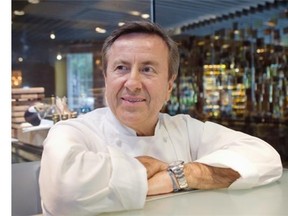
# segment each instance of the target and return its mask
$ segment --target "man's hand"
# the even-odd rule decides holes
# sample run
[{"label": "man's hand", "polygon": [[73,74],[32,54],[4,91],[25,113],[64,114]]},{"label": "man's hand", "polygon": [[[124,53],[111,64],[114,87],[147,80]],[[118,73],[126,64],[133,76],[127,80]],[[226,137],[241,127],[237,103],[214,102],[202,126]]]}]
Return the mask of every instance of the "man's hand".
[{"label": "man's hand", "polygon": [[184,166],[184,173],[189,187],[195,189],[209,189],[226,188],[230,186],[233,182],[239,178],[240,178],[240,174],[232,169],[228,168],[223,168],[210,166],[205,164],[194,162],[190,162],[192,163],[186,163]]},{"label": "man's hand", "polygon": [[148,186],[148,191],[147,195],[155,195],[160,194],[169,193],[173,191],[173,187],[170,176],[169,175],[167,171],[168,167],[168,164],[164,162],[149,156],[138,156],[140,157],[136,157],[146,168],[147,172]]},{"label": "man's hand", "polygon": [[167,170],[168,166],[168,164],[155,158],[148,156],[139,156],[135,158],[138,159],[145,167],[147,171],[147,179],[149,179],[157,173],[162,171]]},{"label": "man's hand", "polygon": [[[184,165],[184,173],[188,184],[190,188],[197,189],[209,189],[226,188],[230,186],[234,181],[240,177],[239,173],[229,168],[225,168],[215,167],[200,163],[195,162],[191,162]],[[136,157],[146,168],[147,172],[148,186],[148,195],[153,195],[160,194],[169,193],[173,191],[173,185],[170,177],[167,171],[169,165],[164,162],[149,156],[140,156]]]}]

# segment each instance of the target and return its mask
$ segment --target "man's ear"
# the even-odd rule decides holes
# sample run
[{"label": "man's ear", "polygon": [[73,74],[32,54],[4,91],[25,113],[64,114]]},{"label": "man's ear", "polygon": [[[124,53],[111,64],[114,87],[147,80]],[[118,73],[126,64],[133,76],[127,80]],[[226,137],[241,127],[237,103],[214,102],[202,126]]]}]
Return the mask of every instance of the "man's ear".
[{"label": "man's ear", "polygon": [[169,82],[169,90],[171,93],[173,89],[173,85],[176,78],[176,75],[173,75],[168,82]]},{"label": "man's ear", "polygon": [[168,101],[170,98],[171,93],[173,89],[173,85],[176,78],[176,75],[174,75],[169,79],[168,84],[168,86],[166,100]]}]

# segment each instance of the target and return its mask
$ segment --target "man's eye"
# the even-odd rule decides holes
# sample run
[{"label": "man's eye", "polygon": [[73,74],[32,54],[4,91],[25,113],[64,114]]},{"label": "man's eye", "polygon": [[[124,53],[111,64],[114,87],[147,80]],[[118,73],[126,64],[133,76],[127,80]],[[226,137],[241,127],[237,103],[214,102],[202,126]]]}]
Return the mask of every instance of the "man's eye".
[{"label": "man's eye", "polygon": [[122,72],[127,72],[129,70],[128,67],[121,65],[120,65],[116,67],[116,70]]},{"label": "man's eye", "polygon": [[143,67],[142,70],[142,72],[146,73],[150,73],[154,72],[153,68],[149,67]]}]

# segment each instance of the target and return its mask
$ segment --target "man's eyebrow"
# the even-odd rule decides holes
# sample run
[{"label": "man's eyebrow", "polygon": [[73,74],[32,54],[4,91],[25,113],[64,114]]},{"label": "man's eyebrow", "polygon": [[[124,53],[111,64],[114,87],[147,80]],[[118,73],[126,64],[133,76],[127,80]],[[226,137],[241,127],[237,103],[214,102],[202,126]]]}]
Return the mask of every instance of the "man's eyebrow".
[{"label": "man's eyebrow", "polygon": [[148,60],[150,61],[145,61],[140,64],[143,65],[155,65],[155,66],[159,65],[159,62],[155,61],[154,61]]},{"label": "man's eyebrow", "polygon": [[118,59],[116,60],[111,64],[114,66],[118,64],[123,64],[128,65],[129,63],[129,62],[124,60]]}]

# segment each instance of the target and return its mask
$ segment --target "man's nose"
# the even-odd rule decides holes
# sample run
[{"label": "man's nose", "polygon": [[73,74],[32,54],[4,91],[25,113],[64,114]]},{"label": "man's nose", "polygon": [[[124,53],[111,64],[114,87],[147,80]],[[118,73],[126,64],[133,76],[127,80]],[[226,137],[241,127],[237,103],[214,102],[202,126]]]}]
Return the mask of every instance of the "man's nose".
[{"label": "man's nose", "polygon": [[129,89],[130,91],[134,92],[140,90],[142,86],[141,79],[141,75],[138,69],[131,69],[130,74],[129,72],[128,77],[125,83],[125,87]]}]

